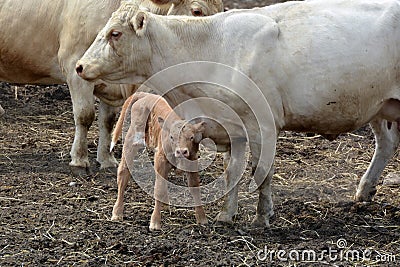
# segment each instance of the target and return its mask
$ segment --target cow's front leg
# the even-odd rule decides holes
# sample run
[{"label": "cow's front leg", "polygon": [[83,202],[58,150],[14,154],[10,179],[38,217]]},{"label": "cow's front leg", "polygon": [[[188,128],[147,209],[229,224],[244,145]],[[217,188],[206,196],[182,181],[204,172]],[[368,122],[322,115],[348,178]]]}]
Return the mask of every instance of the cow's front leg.
[{"label": "cow's front leg", "polygon": [[366,172],[362,177],[358,186],[355,198],[357,202],[358,201],[371,201],[376,192],[376,186],[379,178],[382,172],[397,149],[399,144],[399,132],[398,128],[397,123],[389,123],[385,120],[381,119],[376,119],[370,122],[370,124],[375,136],[375,151],[371,162]]},{"label": "cow's front leg", "polygon": [[118,166],[118,162],[110,151],[111,138],[111,134],[113,127],[115,123],[115,119],[118,108],[109,105],[102,101],[100,101],[99,110],[99,140],[97,154],[97,160],[100,164],[102,169],[110,168],[114,168]]},{"label": "cow's front leg", "polygon": [[269,218],[274,215],[273,207],[272,194],[271,186],[273,174],[273,168],[271,168],[269,172],[259,188],[258,187],[259,195],[256,211],[256,215],[251,224],[256,227],[269,227]]},{"label": "cow's front leg", "polygon": [[270,138],[265,140],[263,144],[256,142],[250,142],[250,149],[252,153],[252,165],[254,173],[254,180],[259,192],[259,196],[256,211],[255,217],[252,222],[252,225],[256,227],[269,227],[269,218],[274,215],[273,207],[272,192],[271,186],[273,173],[274,173],[273,162],[275,151],[272,149],[275,147],[276,139]]},{"label": "cow's front leg", "polygon": [[87,136],[88,130],[94,120],[95,116],[94,96],[93,95],[94,85],[81,79],[77,76],[74,76],[68,80],[68,85],[69,87],[73,105],[73,110],[75,125],[75,135],[73,144],[70,152],[71,158],[71,162],[69,163],[71,170],[74,175],[86,175],[91,173],[89,160],[88,157],[88,147]]},{"label": "cow's front leg", "polygon": [[224,155],[224,173],[226,188],[227,191],[224,200],[223,206],[220,212],[216,217],[216,221],[220,222],[233,223],[233,216],[237,213],[238,205],[238,195],[239,181],[242,176],[244,169],[242,169],[246,167],[246,142],[240,141],[236,142],[232,142],[231,147],[231,151],[226,152]]},{"label": "cow's front leg", "polygon": [[161,212],[163,203],[168,203],[168,185],[167,178],[168,174],[171,169],[171,166],[166,157],[161,153],[157,152],[154,159],[154,166],[156,173],[156,177],[154,191],[155,204],[153,212],[151,218],[149,228],[151,231],[156,230],[161,230]]},{"label": "cow's front leg", "polygon": [[208,222],[204,209],[202,205],[200,187],[199,189],[200,183],[200,177],[198,173],[199,172],[186,172],[189,189],[194,201],[195,205],[195,212],[196,222],[199,224],[207,224]]}]

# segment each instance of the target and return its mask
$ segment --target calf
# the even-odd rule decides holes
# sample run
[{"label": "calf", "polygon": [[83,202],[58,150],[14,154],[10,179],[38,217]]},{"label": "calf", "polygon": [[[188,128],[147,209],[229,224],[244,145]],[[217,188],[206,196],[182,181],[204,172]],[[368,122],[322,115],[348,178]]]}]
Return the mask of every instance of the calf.
[{"label": "calf", "polygon": [[[128,98],[124,104],[120,116],[113,134],[112,148],[121,134],[126,114],[130,109],[131,115],[131,122],[126,135],[121,161],[118,168],[117,180],[118,186],[118,196],[114,206],[111,220],[123,220],[123,199],[125,190],[129,179],[131,175],[129,170],[127,161],[132,159],[140,148],[145,144],[150,148],[157,148],[154,158],[154,166],[156,173],[156,180],[154,190],[155,205],[151,218],[149,226],[150,230],[161,230],[161,215],[162,203],[168,203],[168,196],[166,179],[173,166],[173,163],[178,164],[181,159],[187,159],[193,161],[197,160],[197,154],[202,135],[205,128],[204,122],[193,124],[181,119],[172,109],[164,99],[157,95],[141,92],[139,92]],[[189,186],[196,205],[195,212],[197,223],[203,224],[207,223],[207,219],[201,203],[199,187],[199,177],[198,172],[186,172],[188,185]],[[168,159],[172,159],[171,163]]]}]

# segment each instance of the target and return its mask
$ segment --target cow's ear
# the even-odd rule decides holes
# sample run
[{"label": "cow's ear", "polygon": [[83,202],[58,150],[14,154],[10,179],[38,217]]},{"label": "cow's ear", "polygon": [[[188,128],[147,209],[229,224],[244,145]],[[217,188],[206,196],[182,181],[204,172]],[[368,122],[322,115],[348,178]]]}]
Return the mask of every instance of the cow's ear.
[{"label": "cow's ear", "polygon": [[154,3],[158,5],[170,4],[174,3],[175,4],[181,1],[182,0],[150,0]]},{"label": "cow's ear", "polygon": [[143,36],[146,30],[147,24],[147,15],[146,13],[142,11],[138,11],[136,15],[132,18],[131,22],[135,31],[138,36]]}]

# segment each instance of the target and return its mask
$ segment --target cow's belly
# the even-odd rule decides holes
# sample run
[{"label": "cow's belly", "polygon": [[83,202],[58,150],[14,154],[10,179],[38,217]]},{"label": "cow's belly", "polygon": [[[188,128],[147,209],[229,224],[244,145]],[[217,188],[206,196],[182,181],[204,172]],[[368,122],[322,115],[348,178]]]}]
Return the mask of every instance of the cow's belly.
[{"label": "cow's belly", "polygon": [[289,130],[309,132],[313,132],[323,134],[338,134],[355,130],[359,128],[367,123],[378,114],[383,104],[383,98],[373,98],[368,100],[360,96],[356,97],[349,94],[346,99],[335,99],[331,100],[319,99],[319,101],[306,101],[300,106],[296,106],[295,112],[288,111],[285,115],[285,123],[284,130]]},{"label": "cow's belly", "polygon": [[62,6],[61,2],[55,1],[31,0],[33,1],[13,0],[0,0],[0,80],[15,83],[61,83],[65,81],[60,68],[57,57],[60,43],[59,36],[59,28],[58,28]]}]

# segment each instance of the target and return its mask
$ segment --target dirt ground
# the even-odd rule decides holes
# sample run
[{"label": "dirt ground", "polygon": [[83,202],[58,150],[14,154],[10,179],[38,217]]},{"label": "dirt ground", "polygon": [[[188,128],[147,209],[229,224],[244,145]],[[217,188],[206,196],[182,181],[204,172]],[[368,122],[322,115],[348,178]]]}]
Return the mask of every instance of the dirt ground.
[{"label": "dirt ground", "polygon": [[[308,136],[302,133],[282,133],[277,146],[276,171],[273,182],[273,195],[275,206],[275,216],[269,229],[251,229],[250,223],[255,213],[256,194],[248,193],[246,187],[250,179],[248,171],[241,183],[238,214],[233,225],[210,224],[205,226],[196,226],[193,209],[172,207],[163,212],[163,231],[150,233],[148,226],[154,200],[145,193],[132,181],[126,193],[125,217],[122,223],[111,222],[110,218],[117,191],[115,174],[96,171],[92,177],[80,178],[71,176],[68,166],[70,159],[69,152],[73,139],[74,130],[71,100],[66,86],[21,86],[17,88],[8,84],[0,83],[0,102],[7,114],[0,120],[0,266],[253,266],[400,266],[400,191],[398,186],[383,185],[386,174],[399,171],[399,158],[397,154],[385,170],[380,182],[374,202],[361,204],[352,201],[359,179],[366,169],[373,153],[374,145],[373,135],[367,126],[355,132],[340,136],[337,140],[330,142],[319,136]],[[265,4],[270,1],[236,0],[224,2],[229,8],[250,7]],[[97,142],[97,129],[95,124],[89,134],[90,159],[94,168]],[[221,208],[221,201],[206,206],[207,216],[211,222]],[[206,180],[209,173],[221,171],[220,160],[218,166],[202,172],[202,179]],[[121,146],[117,146],[116,158],[121,157]],[[312,258],[312,252],[316,253],[317,259]]]}]

